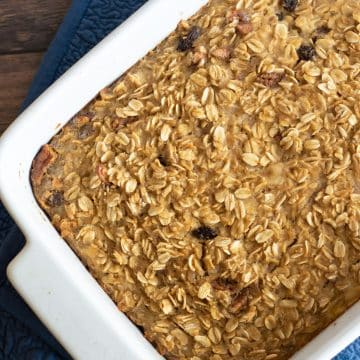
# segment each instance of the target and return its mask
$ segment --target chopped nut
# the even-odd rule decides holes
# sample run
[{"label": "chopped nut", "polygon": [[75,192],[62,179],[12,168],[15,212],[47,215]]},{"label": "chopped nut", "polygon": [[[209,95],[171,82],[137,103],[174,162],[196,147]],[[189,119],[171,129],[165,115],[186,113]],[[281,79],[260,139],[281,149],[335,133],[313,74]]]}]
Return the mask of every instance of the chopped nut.
[{"label": "chopped nut", "polygon": [[284,77],[284,73],[278,73],[273,72],[271,73],[265,73],[259,74],[258,78],[257,78],[259,82],[267,87],[272,88],[276,87],[279,83]]},{"label": "chopped nut", "polygon": [[228,60],[229,59],[231,54],[231,50],[228,48],[216,48],[212,53],[213,56],[220,59],[224,60]]},{"label": "chopped nut", "polygon": [[248,34],[253,31],[253,27],[251,23],[241,23],[237,25],[236,28],[238,32],[241,36],[244,36]]},{"label": "chopped nut", "polygon": [[240,10],[234,9],[230,11],[229,11],[227,15],[227,19],[229,22],[233,22],[234,20],[238,20],[239,22],[248,23],[250,22],[250,17],[248,13],[244,10]]},{"label": "chopped nut", "polygon": [[96,168],[96,172],[98,176],[103,183],[107,183],[107,170],[105,166],[101,164],[98,164]]}]

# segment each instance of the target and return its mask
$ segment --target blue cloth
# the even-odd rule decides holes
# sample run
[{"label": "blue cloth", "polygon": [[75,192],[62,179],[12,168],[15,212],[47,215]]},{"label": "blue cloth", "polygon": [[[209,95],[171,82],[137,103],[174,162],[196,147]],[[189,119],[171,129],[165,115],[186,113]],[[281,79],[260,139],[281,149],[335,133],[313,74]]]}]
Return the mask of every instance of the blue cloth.
[{"label": "blue cloth", "polygon": [[[106,35],[142,5],[147,0],[74,0],[72,5],[48,51],[44,58],[23,105],[23,109],[29,105],[34,100],[63,73]],[[70,359],[70,357],[51,335],[17,294],[6,278],[5,272],[7,264],[21,249],[25,241],[22,235],[0,202],[0,360],[53,360]],[[360,338],[355,343],[338,355],[335,360],[360,360]]]}]

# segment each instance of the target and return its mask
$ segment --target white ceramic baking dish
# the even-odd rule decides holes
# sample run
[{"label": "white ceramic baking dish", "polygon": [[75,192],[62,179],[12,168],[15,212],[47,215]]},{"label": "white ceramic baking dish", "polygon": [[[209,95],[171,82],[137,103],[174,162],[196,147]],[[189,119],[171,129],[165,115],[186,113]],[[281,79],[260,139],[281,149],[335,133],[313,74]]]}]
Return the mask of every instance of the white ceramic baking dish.
[{"label": "white ceramic baking dish", "polygon": [[[37,204],[32,193],[29,181],[29,172],[32,160],[42,144],[46,143],[60,128],[104,87],[116,79],[172,31],[180,19],[188,17],[197,11],[208,0],[151,0],[91,51],[50,88],[13,123],[0,139],[0,197],[28,240],[26,246],[8,267],[8,276],[13,285],[48,328],[75,359],[84,360],[153,360],[161,358],[133,324],[118,310],[55,230]],[[292,358],[299,360],[329,360],[360,334],[360,303],[357,303],[340,318]]]}]

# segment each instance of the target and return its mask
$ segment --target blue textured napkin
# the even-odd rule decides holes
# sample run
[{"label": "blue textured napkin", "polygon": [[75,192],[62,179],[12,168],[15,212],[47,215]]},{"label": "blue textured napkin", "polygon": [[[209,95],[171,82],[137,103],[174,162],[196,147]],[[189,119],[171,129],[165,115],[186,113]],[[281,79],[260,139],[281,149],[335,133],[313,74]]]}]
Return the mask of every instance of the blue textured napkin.
[{"label": "blue textured napkin", "polygon": [[[147,0],[74,0],[72,5],[47,53],[44,58],[22,107],[24,109],[63,73],[106,35],[142,5]],[[7,280],[5,272],[8,262],[20,251],[25,241],[22,235],[0,202],[0,360],[52,360],[71,359],[40,322],[18,295]],[[335,358],[337,360],[360,360],[360,339],[359,339]]]}]

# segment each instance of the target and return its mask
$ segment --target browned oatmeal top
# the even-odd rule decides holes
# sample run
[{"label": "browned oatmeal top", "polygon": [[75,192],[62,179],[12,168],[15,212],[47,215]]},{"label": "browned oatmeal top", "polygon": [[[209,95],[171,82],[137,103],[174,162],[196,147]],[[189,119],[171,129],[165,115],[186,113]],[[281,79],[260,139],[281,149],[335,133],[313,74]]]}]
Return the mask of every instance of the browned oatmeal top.
[{"label": "browned oatmeal top", "polygon": [[189,21],[182,21],[175,32],[120,79],[106,89],[41,150],[34,162],[32,177],[36,197],[56,227],[121,310],[143,329],[146,337],[169,359],[249,359],[254,360],[287,359],[360,297],[360,36],[360,0],[213,0]]}]

